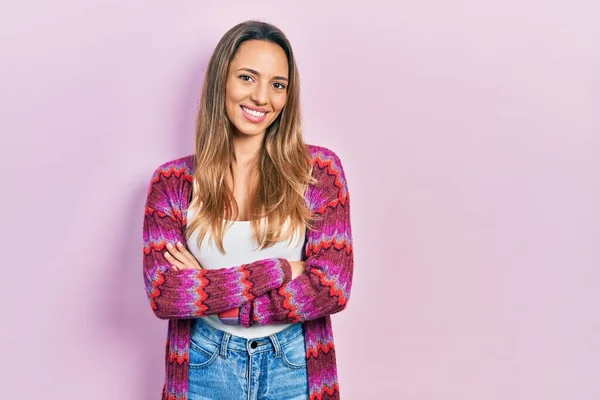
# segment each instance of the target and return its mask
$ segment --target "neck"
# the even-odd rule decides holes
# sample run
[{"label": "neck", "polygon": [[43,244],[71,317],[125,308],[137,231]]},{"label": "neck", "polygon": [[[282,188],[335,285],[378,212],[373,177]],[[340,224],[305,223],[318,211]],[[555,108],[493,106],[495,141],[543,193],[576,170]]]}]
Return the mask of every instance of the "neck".
[{"label": "neck", "polygon": [[256,159],[263,144],[264,132],[263,133],[256,135],[234,134],[233,139],[233,149],[234,155],[233,164],[237,166],[248,166]]}]

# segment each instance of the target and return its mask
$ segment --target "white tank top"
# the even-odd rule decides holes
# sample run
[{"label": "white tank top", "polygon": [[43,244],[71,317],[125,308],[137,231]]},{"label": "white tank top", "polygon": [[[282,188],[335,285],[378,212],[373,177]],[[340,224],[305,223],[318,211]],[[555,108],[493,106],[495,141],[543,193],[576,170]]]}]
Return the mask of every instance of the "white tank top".
[{"label": "white tank top", "polygon": [[[284,258],[290,261],[301,261],[302,251],[306,229],[305,227],[299,236],[297,231],[288,246],[288,240],[281,241],[269,248],[257,250],[258,243],[252,235],[251,221],[233,221],[230,226],[225,229],[223,243],[226,253],[222,254],[213,241],[212,235],[208,232],[205,236],[200,247],[197,246],[198,230],[192,232],[187,242],[187,247],[204,269],[218,269],[245,264],[267,258]],[[201,318],[208,324],[216,328],[244,338],[254,338],[266,336],[283,330],[293,324],[280,324],[260,325],[256,324],[249,327],[244,327],[240,325],[228,325],[221,322],[217,313]],[[190,207],[187,212],[187,221],[191,221],[196,210]]]}]

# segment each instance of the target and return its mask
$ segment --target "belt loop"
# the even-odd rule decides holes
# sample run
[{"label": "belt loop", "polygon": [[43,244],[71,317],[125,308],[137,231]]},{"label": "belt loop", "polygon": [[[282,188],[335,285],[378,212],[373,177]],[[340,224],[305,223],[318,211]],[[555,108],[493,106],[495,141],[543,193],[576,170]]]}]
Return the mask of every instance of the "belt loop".
[{"label": "belt loop", "polygon": [[281,350],[279,341],[278,340],[275,334],[268,335],[271,340],[275,349],[275,356],[276,358],[280,357]]},{"label": "belt loop", "polygon": [[229,339],[231,335],[229,332],[224,332],[221,344],[220,355],[222,358],[226,358],[227,354],[227,347]]}]

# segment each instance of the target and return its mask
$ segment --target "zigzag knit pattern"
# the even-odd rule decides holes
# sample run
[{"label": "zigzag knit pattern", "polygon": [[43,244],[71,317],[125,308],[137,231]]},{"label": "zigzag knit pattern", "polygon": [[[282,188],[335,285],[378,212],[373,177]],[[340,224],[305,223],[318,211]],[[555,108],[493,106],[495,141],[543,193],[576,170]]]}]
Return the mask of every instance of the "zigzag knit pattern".
[{"label": "zigzag knit pattern", "polygon": [[162,400],[188,400],[189,351],[192,318],[221,313],[239,306],[241,325],[303,322],[305,338],[310,400],[340,399],[333,334],[330,315],[339,312],[347,306],[351,290],[353,270],[353,256],[348,187],[340,159],[333,151],[320,146],[306,145],[312,155],[313,175],[319,183],[310,186],[306,192],[306,200],[319,219],[312,230],[307,229],[303,259],[306,263],[306,272],[291,281],[291,265],[284,258],[269,258],[246,264],[213,270],[201,270],[187,269],[175,271],[164,257],[166,243],[185,242],[184,231],[187,221],[186,217],[192,186],[195,156],[191,155],[162,164],[155,170],[148,189],[143,228],[143,273],[146,291],[151,308],[157,317],[169,320],[165,352],[166,374],[162,392]]}]

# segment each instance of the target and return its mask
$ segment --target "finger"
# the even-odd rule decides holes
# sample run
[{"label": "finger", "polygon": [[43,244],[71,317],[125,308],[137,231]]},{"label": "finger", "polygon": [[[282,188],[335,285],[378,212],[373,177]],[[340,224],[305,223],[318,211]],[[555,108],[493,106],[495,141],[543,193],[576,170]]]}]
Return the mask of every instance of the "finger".
[{"label": "finger", "polygon": [[182,253],[173,245],[173,244],[169,243],[167,245],[167,249],[171,256],[175,258],[178,261],[185,264],[186,263],[186,259]]},{"label": "finger", "polygon": [[172,256],[169,252],[165,252],[164,255],[166,260],[177,270],[184,268],[185,266],[184,264],[180,262]]},{"label": "finger", "polygon": [[[168,252],[173,259],[179,262],[178,266],[181,268],[190,269],[194,268],[197,269],[201,269],[201,268],[194,256],[178,241],[177,247],[170,243],[167,244]],[[183,251],[178,250],[178,246],[181,250]]]},{"label": "finger", "polygon": [[195,258],[186,248],[184,245],[179,242],[175,243],[175,247],[181,257],[180,260],[187,263],[188,265],[193,264],[194,264]]},{"label": "finger", "polygon": [[201,268],[201,267],[198,262],[198,261],[195,257],[181,242],[176,242],[176,246],[184,257],[187,259],[188,263],[192,265],[196,268]]},{"label": "finger", "polygon": [[198,268],[193,260],[195,260],[192,255],[192,260],[188,257],[182,252],[178,250],[174,247],[170,245],[171,249],[170,248],[169,252],[182,266],[182,267],[187,269]]},{"label": "finger", "polygon": [[186,265],[186,268],[191,268],[202,269],[200,265],[194,256],[178,241],[175,246],[171,245],[172,244],[167,244],[167,249],[168,247],[170,253],[181,263]]},{"label": "finger", "polygon": [[[181,253],[177,251],[171,250],[170,252],[166,252],[165,255],[169,261],[170,262],[175,265],[180,269],[197,269],[197,267],[184,257]],[[178,259],[173,256],[173,252],[174,253],[178,255]]]}]

